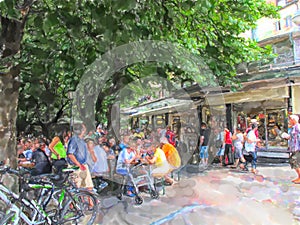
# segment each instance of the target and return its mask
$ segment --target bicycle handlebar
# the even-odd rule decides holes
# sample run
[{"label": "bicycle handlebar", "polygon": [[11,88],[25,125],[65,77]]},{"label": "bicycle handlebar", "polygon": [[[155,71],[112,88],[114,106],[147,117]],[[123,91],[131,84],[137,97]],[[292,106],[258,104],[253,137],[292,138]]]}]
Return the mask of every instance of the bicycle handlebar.
[{"label": "bicycle handlebar", "polygon": [[19,176],[20,176],[19,172],[18,171],[11,168],[7,166],[4,166],[0,168],[0,173],[3,174],[8,173],[13,174]]}]

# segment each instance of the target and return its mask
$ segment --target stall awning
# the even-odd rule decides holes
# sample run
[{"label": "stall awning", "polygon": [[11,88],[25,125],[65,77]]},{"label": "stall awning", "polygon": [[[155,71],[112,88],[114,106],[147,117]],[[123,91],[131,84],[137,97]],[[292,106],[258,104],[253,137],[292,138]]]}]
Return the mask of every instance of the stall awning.
[{"label": "stall awning", "polygon": [[218,105],[236,103],[254,102],[259,101],[264,101],[268,100],[279,99],[288,98],[289,96],[288,92],[288,88],[289,87],[285,86],[284,87],[270,88],[261,88],[257,90],[241,91],[234,93],[225,93],[221,95],[220,94],[216,95],[207,96],[207,103],[210,105]]},{"label": "stall awning", "polygon": [[134,117],[141,116],[154,115],[158,115],[166,113],[174,112],[178,112],[178,113],[182,112],[186,112],[186,110],[190,110],[196,107],[194,105],[191,101],[189,104],[185,103],[186,104],[176,104],[168,106],[158,108],[145,111],[138,112],[131,115],[129,116]]}]

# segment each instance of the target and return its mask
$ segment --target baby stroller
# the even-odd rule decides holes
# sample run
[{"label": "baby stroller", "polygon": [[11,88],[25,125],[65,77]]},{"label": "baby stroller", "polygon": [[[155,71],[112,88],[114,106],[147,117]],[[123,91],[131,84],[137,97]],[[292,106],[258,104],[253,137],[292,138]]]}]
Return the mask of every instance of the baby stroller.
[{"label": "baby stroller", "polygon": [[144,187],[148,188],[150,196],[152,199],[156,199],[160,198],[158,193],[155,189],[153,182],[150,176],[149,170],[147,165],[143,163],[139,162],[137,164],[133,165],[124,165],[126,169],[127,173],[118,173],[123,176],[123,180],[121,185],[119,194],[117,196],[118,199],[121,200],[124,193],[125,194],[127,190],[128,192],[128,187],[132,187],[130,191],[135,195],[135,202],[138,206],[139,205],[143,203],[143,199],[140,195],[139,189],[140,187]]}]

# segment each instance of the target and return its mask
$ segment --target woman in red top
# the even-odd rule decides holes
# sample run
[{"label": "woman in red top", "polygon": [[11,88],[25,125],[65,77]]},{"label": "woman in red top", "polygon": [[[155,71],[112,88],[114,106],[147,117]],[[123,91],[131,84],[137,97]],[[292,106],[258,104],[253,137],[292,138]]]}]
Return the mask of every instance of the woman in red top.
[{"label": "woman in red top", "polygon": [[225,165],[229,165],[233,165],[233,161],[232,148],[232,134],[228,128],[228,125],[227,125],[224,130],[224,141],[225,149],[224,156],[225,160],[227,155],[228,162],[227,160],[228,163],[226,164],[226,160],[223,161]]}]

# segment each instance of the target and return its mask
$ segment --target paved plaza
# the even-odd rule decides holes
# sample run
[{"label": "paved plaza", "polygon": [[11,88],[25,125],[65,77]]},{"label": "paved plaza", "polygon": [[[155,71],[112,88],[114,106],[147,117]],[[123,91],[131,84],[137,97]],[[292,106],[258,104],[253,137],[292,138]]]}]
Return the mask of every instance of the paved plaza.
[{"label": "paved plaza", "polygon": [[166,187],[166,194],[161,196],[159,200],[150,199],[148,194],[144,193],[144,202],[141,206],[134,205],[134,198],[124,197],[121,202],[114,197],[106,197],[102,202],[106,208],[102,224],[151,224],[156,225],[160,224],[181,225],[200,225],[204,224],[213,225],[218,224],[223,225],[234,224],[249,225],[276,224],[280,225],[285,224],[300,224],[300,186],[289,181],[295,178],[295,172],[291,170],[288,166],[272,167],[274,166],[266,166],[264,167],[259,167],[259,175],[255,175],[251,173],[242,173],[232,169],[222,168],[212,168],[199,173],[189,173],[183,171],[181,179],[171,187]]}]

